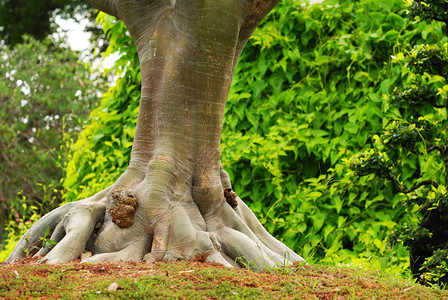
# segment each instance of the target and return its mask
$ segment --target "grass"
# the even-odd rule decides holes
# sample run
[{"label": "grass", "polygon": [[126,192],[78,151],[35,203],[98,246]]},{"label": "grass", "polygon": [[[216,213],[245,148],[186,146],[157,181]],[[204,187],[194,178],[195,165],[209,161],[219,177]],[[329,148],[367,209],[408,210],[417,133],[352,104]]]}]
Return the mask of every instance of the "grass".
[{"label": "grass", "polygon": [[325,266],[299,267],[258,272],[231,269],[220,266],[196,262],[163,262],[152,264],[123,262],[92,264],[83,264],[73,262],[57,265],[43,265],[27,260],[12,264],[0,263],[0,296],[5,299],[27,299],[31,298],[50,299],[71,299],[75,298],[92,299],[118,298],[131,299],[335,299],[448,299],[448,292],[425,287],[407,280],[390,276],[383,276],[375,272],[356,269],[345,269]]}]

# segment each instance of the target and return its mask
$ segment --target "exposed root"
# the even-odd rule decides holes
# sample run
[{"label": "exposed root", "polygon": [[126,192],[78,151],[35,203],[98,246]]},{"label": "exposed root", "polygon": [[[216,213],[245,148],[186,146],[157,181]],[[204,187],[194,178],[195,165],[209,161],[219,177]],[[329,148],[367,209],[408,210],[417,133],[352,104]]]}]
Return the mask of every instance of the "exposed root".
[{"label": "exposed root", "polygon": [[[35,256],[43,256],[40,262],[57,263],[80,258],[83,262],[116,261],[146,261],[150,263],[157,261],[192,260],[218,263],[230,267],[244,267],[256,270],[284,266],[303,259],[268,233],[259,222],[251,211],[232,190],[225,171],[221,170],[222,188],[207,188],[188,192],[189,185],[178,182],[177,172],[171,163],[158,159],[151,167],[145,178],[139,177],[137,182],[133,180],[123,180],[111,188],[91,198],[65,205],[46,215],[33,225],[21,240],[7,261],[24,257],[22,249],[32,245],[40,247]],[[202,206],[210,210],[202,211],[198,205],[201,201],[208,201],[208,196],[217,199],[214,203],[223,203],[222,190],[228,205]],[[39,244],[49,227],[51,234],[50,239],[56,243],[46,243],[45,247]]]},{"label": "exposed root", "polygon": [[271,235],[261,224],[258,220],[255,215],[250,209],[242,200],[238,198],[239,205],[235,212],[240,216],[243,221],[250,229],[259,240],[268,248],[273,252],[279,255],[283,258],[284,264],[288,261],[293,262],[304,262],[305,260],[284,244]]},{"label": "exposed root", "polygon": [[63,228],[65,232],[64,238],[60,241],[57,244],[42,260],[42,262],[53,263],[57,263],[64,262],[79,258],[84,251],[85,247],[93,232],[97,223],[98,222],[102,223],[104,218],[106,206],[98,203],[92,204],[80,204],[74,207],[68,212],[63,221]]},{"label": "exposed root", "polygon": [[146,251],[147,251],[147,247],[145,245],[147,241],[143,238],[138,239],[137,237],[135,243],[129,245],[120,251],[108,253],[102,253],[94,255],[90,257],[88,256],[81,258],[81,262],[93,263],[97,262],[106,261],[142,261]]}]

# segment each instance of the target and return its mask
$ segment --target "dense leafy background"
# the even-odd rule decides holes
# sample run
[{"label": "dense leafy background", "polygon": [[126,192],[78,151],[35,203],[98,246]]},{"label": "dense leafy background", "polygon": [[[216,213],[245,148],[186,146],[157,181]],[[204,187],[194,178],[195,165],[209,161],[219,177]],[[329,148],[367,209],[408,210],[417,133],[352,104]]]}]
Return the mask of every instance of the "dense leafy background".
[{"label": "dense leafy background", "polygon": [[[246,201],[269,231],[306,258],[335,263],[363,264],[379,270],[405,272],[409,264],[407,249],[400,245],[391,246],[386,243],[387,234],[399,223],[418,223],[412,207],[401,206],[401,196],[393,194],[391,186],[372,181],[372,177],[357,178],[349,173],[345,160],[372,143],[374,134],[380,131],[389,120],[400,116],[399,110],[382,99],[393,87],[406,85],[402,66],[392,63],[392,56],[415,44],[437,41],[443,38],[442,26],[422,22],[415,24],[406,17],[405,4],[400,0],[325,1],[322,5],[307,7],[294,0],[283,0],[256,31],[246,46],[236,70],[226,109],[222,139],[223,163],[230,175],[236,192]],[[140,93],[139,67],[135,48],[123,24],[101,13],[99,17],[111,42],[107,54],[119,51],[122,55],[113,70],[118,78],[117,83],[103,96],[101,105],[91,113],[89,125],[73,148],[74,152],[68,167],[64,185],[67,190],[66,201],[72,201],[86,197],[114,182],[126,167],[129,159]],[[411,176],[416,167],[415,162],[403,160],[403,167]]]},{"label": "dense leafy background", "polygon": [[[447,113],[448,109],[447,95],[448,61],[448,44],[444,38],[432,44],[421,44],[403,53],[398,53],[395,58],[396,63],[404,67],[403,72],[406,83],[404,88],[397,87],[386,97],[388,102],[399,109],[401,114],[400,118],[391,119],[382,132],[375,137],[374,147],[353,156],[350,160],[351,167],[356,174],[363,176],[370,174],[375,174],[378,180],[385,180],[394,187],[394,193],[407,194],[401,205],[410,206],[422,216],[420,224],[402,224],[396,227],[390,238],[391,242],[400,241],[410,248],[410,260],[412,273],[421,282],[432,285],[444,286],[448,283],[447,252],[447,242],[448,196],[446,186],[448,178],[448,142],[446,129],[448,125]],[[447,33],[448,15],[446,11],[448,2],[441,0],[426,0],[424,1],[413,1],[408,9],[411,15],[417,20],[437,21],[445,24],[445,34]],[[408,168],[411,161],[412,167]]]},{"label": "dense leafy background", "polygon": [[373,263],[379,268],[392,268],[396,265],[403,269],[407,260],[406,252],[400,245],[388,250],[385,239],[387,234],[399,220],[404,221],[407,217],[405,208],[397,206],[399,200],[392,195],[390,188],[367,178],[359,179],[348,176],[343,159],[372,141],[372,137],[388,120],[399,116],[398,110],[387,105],[382,98],[393,86],[402,84],[402,67],[391,64],[391,56],[399,52],[412,41],[416,43],[436,37],[440,30],[423,24],[416,28],[406,19],[403,1],[327,1],[304,11],[294,2],[286,2],[276,10],[257,32],[244,52],[236,74],[229,102],[223,143],[224,163],[232,175],[236,191],[245,199],[252,198],[251,207],[260,217],[268,229],[306,257],[313,257],[333,262]]},{"label": "dense leafy background", "polygon": [[79,61],[79,54],[67,49],[48,39],[40,42],[28,36],[24,36],[24,42],[13,46],[0,46],[0,183],[0,245],[2,241],[5,220],[7,227],[17,227],[22,220],[29,220],[33,214],[43,214],[58,206],[62,201],[61,188],[61,179],[64,175],[65,162],[71,144],[82,129],[83,120],[87,119],[91,109],[103,89],[104,79],[91,71],[90,66]]}]

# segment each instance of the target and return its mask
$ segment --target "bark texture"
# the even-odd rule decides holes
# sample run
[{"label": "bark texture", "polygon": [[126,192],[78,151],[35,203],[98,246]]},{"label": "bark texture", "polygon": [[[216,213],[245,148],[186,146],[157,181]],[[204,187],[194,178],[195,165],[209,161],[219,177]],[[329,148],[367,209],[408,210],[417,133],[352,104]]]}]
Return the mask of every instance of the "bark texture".
[{"label": "bark texture", "polygon": [[90,251],[94,256],[83,255],[82,259],[92,262],[106,260],[171,260],[184,259],[216,262],[229,266],[261,269],[304,260],[268,233],[250,210],[232,190],[230,179],[220,163],[220,143],[225,103],[238,57],[252,32],[271,9],[277,4],[277,0],[88,0],[93,6],[122,20],[128,28],[137,48],[141,67],[142,89],[139,113],[129,167],[113,186],[88,199],[64,205],[43,217],[24,236],[7,261],[23,257],[22,249],[37,243],[47,229],[51,229],[51,239],[59,243],[54,247],[41,248],[35,255],[44,255],[42,261],[57,263],[78,258],[83,252]]}]

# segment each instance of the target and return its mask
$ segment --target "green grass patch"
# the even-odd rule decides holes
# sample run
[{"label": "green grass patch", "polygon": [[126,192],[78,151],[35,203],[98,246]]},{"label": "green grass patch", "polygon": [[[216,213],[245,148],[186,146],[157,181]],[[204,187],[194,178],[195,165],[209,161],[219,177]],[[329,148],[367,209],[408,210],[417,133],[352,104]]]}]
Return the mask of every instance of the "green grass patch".
[{"label": "green grass patch", "polygon": [[448,299],[448,292],[427,287],[400,278],[365,270],[323,266],[295,267],[259,272],[231,269],[220,266],[194,262],[163,262],[152,264],[122,262],[89,264],[74,262],[57,265],[46,265],[36,264],[31,261],[22,261],[14,264],[0,263],[0,296],[9,299],[38,298],[68,298],[99,299],[109,298],[138,299],[237,299],[243,298],[256,299],[416,299]]}]

